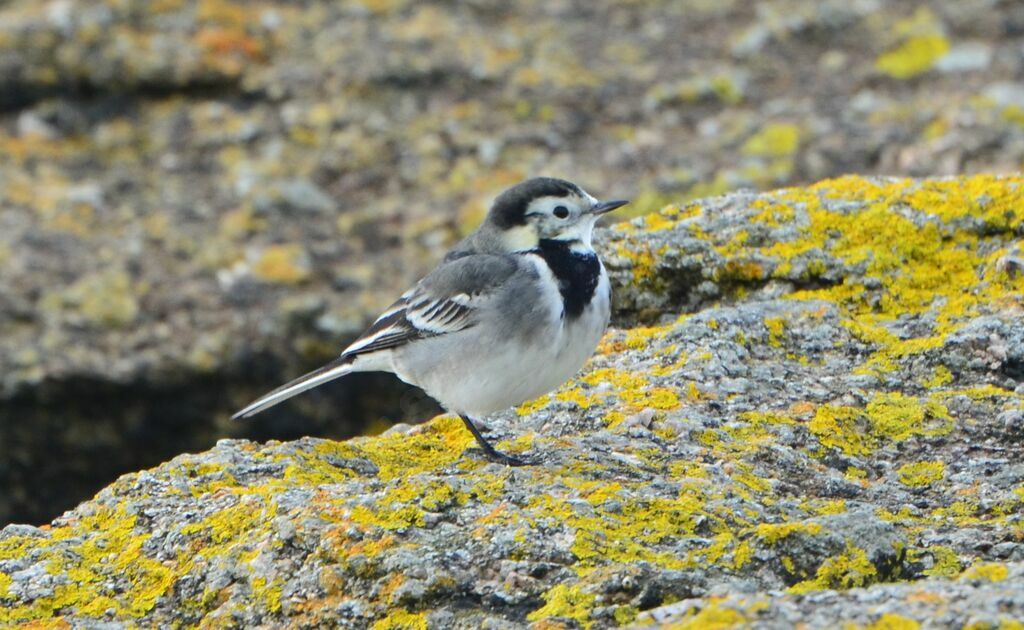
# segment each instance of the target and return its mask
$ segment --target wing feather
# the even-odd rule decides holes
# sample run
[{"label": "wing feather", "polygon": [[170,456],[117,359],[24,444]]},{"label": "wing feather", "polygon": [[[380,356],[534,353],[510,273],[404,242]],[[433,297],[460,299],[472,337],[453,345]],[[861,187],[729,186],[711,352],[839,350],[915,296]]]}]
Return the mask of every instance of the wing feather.
[{"label": "wing feather", "polygon": [[362,355],[396,348],[416,340],[457,332],[477,324],[479,310],[490,302],[517,268],[512,257],[469,253],[461,253],[454,257],[449,257],[436,269],[403,295],[390,307],[353,343],[336,360],[265,395],[235,414],[235,418],[248,417],[302,392],[360,369],[356,359]]},{"label": "wing feather", "polygon": [[362,354],[395,348],[415,340],[457,332],[475,325],[479,309],[491,299],[494,294],[516,269],[515,261],[505,256],[474,254],[447,261],[407,292],[381,315],[364,333],[343,352],[341,356],[352,358]]}]

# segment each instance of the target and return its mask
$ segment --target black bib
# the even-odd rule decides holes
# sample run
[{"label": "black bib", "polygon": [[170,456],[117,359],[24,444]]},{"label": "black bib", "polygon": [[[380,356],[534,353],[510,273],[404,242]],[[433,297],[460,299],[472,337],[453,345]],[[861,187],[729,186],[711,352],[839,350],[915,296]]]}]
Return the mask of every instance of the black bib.
[{"label": "black bib", "polygon": [[600,263],[596,252],[575,252],[570,249],[571,243],[565,241],[542,239],[535,253],[545,260],[557,280],[564,305],[563,317],[574,319],[579,317],[593,298],[600,276]]}]

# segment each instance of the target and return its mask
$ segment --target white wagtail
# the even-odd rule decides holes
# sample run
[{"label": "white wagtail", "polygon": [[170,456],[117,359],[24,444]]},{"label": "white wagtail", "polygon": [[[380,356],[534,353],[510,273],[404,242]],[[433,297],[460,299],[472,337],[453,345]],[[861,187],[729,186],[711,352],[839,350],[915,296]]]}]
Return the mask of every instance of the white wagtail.
[{"label": "white wagtail", "polygon": [[406,292],[334,361],[267,394],[235,414],[234,418],[248,417],[304,391],[356,371],[387,371],[422,389],[450,412],[458,414],[489,458],[510,466],[527,463],[493,449],[470,419],[512,407],[551,391],[573,376],[594,351],[610,319],[610,284],[604,268],[590,241],[597,217],[629,202],[623,200],[599,201],[573,183],[555,178],[533,178],[508,189],[496,198],[483,224],[447,254],[441,264]]}]

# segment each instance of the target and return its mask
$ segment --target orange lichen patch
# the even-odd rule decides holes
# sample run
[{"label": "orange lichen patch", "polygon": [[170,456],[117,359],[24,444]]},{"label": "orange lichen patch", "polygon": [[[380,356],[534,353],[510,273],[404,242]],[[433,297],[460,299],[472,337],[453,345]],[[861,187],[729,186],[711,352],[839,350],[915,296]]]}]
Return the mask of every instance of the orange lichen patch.
[{"label": "orange lichen patch", "polygon": [[240,207],[226,213],[222,218],[220,222],[220,231],[225,237],[232,238],[240,237],[265,227],[267,222],[266,219],[257,217],[252,209],[248,207]]},{"label": "orange lichen patch", "polygon": [[722,282],[738,282],[743,283],[765,279],[768,274],[764,267],[761,263],[749,260],[735,259],[729,259],[715,272],[715,279]]},{"label": "orange lichen patch", "polygon": [[808,417],[815,411],[816,407],[814,403],[807,401],[801,401],[792,404],[787,411],[789,415],[797,418]]},{"label": "orange lichen patch", "polygon": [[265,56],[261,42],[243,32],[221,28],[205,28],[196,33],[196,41],[206,52],[217,55],[238,54],[249,59],[261,59]]}]

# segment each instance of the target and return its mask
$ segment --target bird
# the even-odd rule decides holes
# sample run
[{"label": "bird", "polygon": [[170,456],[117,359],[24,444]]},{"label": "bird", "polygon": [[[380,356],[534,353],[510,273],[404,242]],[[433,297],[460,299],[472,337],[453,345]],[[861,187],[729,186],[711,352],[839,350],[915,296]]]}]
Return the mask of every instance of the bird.
[{"label": "bird", "polygon": [[422,389],[448,412],[459,416],[489,460],[510,466],[522,466],[532,462],[496,450],[475,424],[490,415],[551,392],[575,375],[594,352],[610,321],[611,291],[608,275],[592,244],[592,231],[599,217],[630,202],[622,199],[600,201],[575,184],[560,178],[533,177],[504,190],[494,200],[482,224],[447,253],[440,264],[404,293],[334,360],[271,391],[234,414],[233,419],[247,418],[305,391],[355,372],[384,371]]}]

